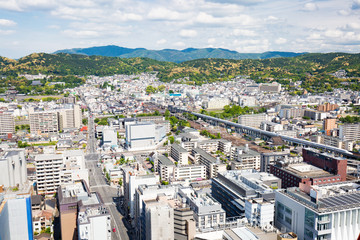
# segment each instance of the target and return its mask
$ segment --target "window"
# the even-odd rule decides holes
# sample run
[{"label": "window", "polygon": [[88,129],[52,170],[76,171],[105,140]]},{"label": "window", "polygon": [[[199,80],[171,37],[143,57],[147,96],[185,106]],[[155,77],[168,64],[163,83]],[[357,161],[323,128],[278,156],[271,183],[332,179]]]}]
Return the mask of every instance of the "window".
[{"label": "window", "polygon": [[282,210],[284,210],[284,205],[282,203],[278,203],[278,208]]},{"label": "window", "polygon": [[305,235],[310,238],[313,238],[313,232],[307,229],[305,229]]},{"label": "window", "polygon": [[313,228],[315,223],[315,213],[307,209],[305,209],[305,217],[304,222],[305,220],[305,225],[310,227]]},{"label": "window", "polygon": [[284,219],[284,215],[280,212],[278,212],[277,215],[278,219],[284,220],[282,219]]},{"label": "window", "polygon": [[290,208],[286,207],[285,208],[285,212],[289,214],[292,214],[292,210]]},{"label": "window", "polygon": [[285,218],[285,222],[286,222],[291,225],[292,221],[291,218],[290,218],[286,216]]}]

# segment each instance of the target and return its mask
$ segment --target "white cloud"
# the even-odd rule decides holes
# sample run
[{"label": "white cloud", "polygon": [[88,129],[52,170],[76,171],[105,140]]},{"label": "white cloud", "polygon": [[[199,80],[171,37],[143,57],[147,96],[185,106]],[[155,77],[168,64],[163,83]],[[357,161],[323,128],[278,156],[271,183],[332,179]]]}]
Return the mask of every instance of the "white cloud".
[{"label": "white cloud", "polygon": [[89,38],[98,37],[99,35],[99,33],[95,31],[87,30],[78,31],[74,30],[64,30],[63,33],[68,36],[70,37],[77,38]]},{"label": "white cloud", "polygon": [[181,30],[179,34],[181,37],[188,38],[192,38],[196,36],[197,36],[197,31],[194,30],[184,29],[182,30]]},{"label": "white cloud", "polygon": [[186,46],[184,42],[178,41],[179,42],[175,42],[173,45],[174,47],[179,48],[184,48]]},{"label": "white cloud", "polygon": [[15,33],[15,31],[13,30],[1,30],[0,28],[0,35],[9,35]]},{"label": "white cloud", "polygon": [[318,10],[318,8],[317,4],[310,2],[308,3],[307,3],[303,6],[303,10],[305,11],[309,11],[310,12]]},{"label": "white cloud", "polygon": [[232,35],[237,36],[242,36],[253,37],[258,35],[255,31],[244,29],[234,29],[232,33]]},{"label": "white cloud", "polygon": [[173,11],[163,7],[159,7],[157,8],[152,8],[148,14],[148,18],[152,20],[176,20],[180,19],[180,13],[175,11]]},{"label": "white cloud", "polygon": [[209,38],[207,42],[209,43],[207,44],[213,44],[217,41],[216,40],[215,38]]},{"label": "white cloud", "polygon": [[161,39],[157,41],[156,44],[158,45],[162,45],[166,43],[168,41],[165,39]]},{"label": "white cloud", "polygon": [[287,43],[287,39],[280,37],[281,38],[277,38],[275,41],[275,43],[279,45]]},{"label": "white cloud", "polygon": [[17,23],[11,20],[5,19],[0,19],[0,26],[7,27],[15,26],[16,24]]}]

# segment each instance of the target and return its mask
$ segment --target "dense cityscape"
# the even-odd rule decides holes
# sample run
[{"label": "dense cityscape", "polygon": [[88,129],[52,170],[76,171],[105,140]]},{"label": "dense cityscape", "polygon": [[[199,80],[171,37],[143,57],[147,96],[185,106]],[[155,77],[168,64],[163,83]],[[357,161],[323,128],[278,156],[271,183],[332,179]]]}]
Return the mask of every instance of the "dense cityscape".
[{"label": "dense cityscape", "polygon": [[360,0],[59,0],[0,0],[0,240],[360,240]]},{"label": "dense cityscape", "polygon": [[[292,95],[276,81],[258,84],[247,76],[237,76],[229,81],[198,86],[160,82],[155,73],[143,73],[138,75],[88,76],[82,86],[64,90],[63,95],[49,96],[27,96],[10,89],[2,95],[0,119],[1,149],[0,202],[0,239],[302,239],[356,239],[359,233],[359,171],[360,127],[358,115],[359,92],[339,89],[327,93]],[[34,85],[42,85],[46,75],[27,75],[23,76]],[[301,91],[301,82],[294,82],[295,86]]]}]

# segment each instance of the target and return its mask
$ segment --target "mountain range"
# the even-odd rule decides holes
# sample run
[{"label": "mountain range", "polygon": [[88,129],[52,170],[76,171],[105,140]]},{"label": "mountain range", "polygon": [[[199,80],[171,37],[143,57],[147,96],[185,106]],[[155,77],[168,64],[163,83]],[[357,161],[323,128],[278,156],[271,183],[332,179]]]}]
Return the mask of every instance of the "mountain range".
[{"label": "mountain range", "polygon": [[54,53],[82,54],[81,55],[93,56],[95,55],[99,56],[114,57],[126,58],[143,57],[161,61],[174,62],[178,63],[197,59],[210,58],[216,58],[240,60],[243,59],[263,59],[283,57],[296,57],[305,53],[285,52],[273,51],[261,53],[243,53],[221,48],[189,48],[182,50],[169,49],[157,50],[150,50],[143,48],[126,48],[113,45],[103,46],[85,48],[78,48],[59,50]]}]

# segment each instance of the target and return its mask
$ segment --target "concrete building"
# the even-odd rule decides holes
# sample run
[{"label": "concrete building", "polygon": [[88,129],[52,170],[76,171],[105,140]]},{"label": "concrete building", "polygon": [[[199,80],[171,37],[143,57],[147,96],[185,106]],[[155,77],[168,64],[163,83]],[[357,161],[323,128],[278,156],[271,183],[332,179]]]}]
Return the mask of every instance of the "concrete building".
[{"label": "concrete building", "polygon": [[174,240],[174,210],[166,201],[148,200],[144,202],[145,206],[145,233],[146,231],[145,238],[147,240]]},{"label": "concrete building", "polygon": [[276,82],[271,82],[273,83],[264,83],[260,84],[260,87],[259,88],[261,92],[280,92],[281,90],[281,84],[280,84]]},{"label": "concrete building", "polygon": [[194,212],[188,207],[183,204],[182,206],[174,209],[174,239],[177,240],[190,240],[194,239],[194,236],[196,232],[196,224],[193,216]]},{"label": "concrete building", "polygon": [[219,172],[222,172],[226,171],[226,164],[222,164],[219,159],[217,159],[208,153],[203,150],[199,148],[194,148],[192,151],[192,155],[195,159],[195,163],[196,162],[206,167],[206,177],[209,179],[216,177]]},{"label": "concrete building", "polygon": [[88,185],[88,169],[86,169],[85,164],[84,153],[80,150],[73,150],[69,151],[65,151],[63,154],[40,154],[35,156],[36,179],[37,183],[37,188],[38,194],[51,194],[55,193],[60,185],[64,183],[72,183],[78,180],[84,180]]},{"label": "concrete building", "polygon": [[273,199],[269,201],[267,201],[262,198],[256,198],[252,199],[249,199],[245,201],[245,216],[248,220],[251,225],[253,226],[257,226],[263,229],[266,227],[271,227],[274,223],[274,208],[275,204]]},{"label": "concrete building", "polygon": [[326,118],[325,120],[324,118],[323,127],[325,135],[330,136],[331,136],[331,131],[336,128],[337,128],[337,124],[336,123],[337,119],[335,118]]},{"label": "concrete building", "polygon": [[232,170],[219,174],[217,178],[212,179],[212,194],[215,199],[221,203],[228,216],[231,217],[244,216],[245,210],[245,201],[256,198],[262,198],[268,201],[274,198],[274,189],[280,188],[281,184],[281,180],[273,175],[262,172],[258,172],[255,170],[248,169],[246,170]]},{"label": "concrete building", "polygon": [[353,149],[354,141],[344,141],[338,137],[325,135],[320,135],[318,136],[317,137],[317,142],[323,144],[339,148],[344,149],[349,151],[353,151]]},{"label": "concrete building", "polygon": [[204,165],[200,165],[194,164],[196,165],[185,165],[177,167],[174,170],[174,179],[175,181],[188,180],[192,180],[190,181],[197,180],[202,180],[206,179],[206,168]]},{"label": "concrete building", "polygon": [[191,188],[180,188],[179,191],[179,195],[183,198],[187,198],[187,203],[193,211],[197,229],[206,229],[225,224],[226,214],[220,203],[214,199],[211,195],[205,192],[198,191],[196,192]]},{"label": "concrete building", "polygon": [[260,129],[267,131],[273,132],[282,131],[283,131],[283,125],[276,123],[268,121],[263,121],[262,123],[261,121]]},{"label": "concrete building", "polygon": [[59,127],[58,112],[54,111],[47,111],[31,112],[30,110],[29,114],[30,128],[31,133],[37,134],[41,134],[58,133],[59,129]]},{"label": "concrete building", "polygon": [[211,100],[204,101],[202,105],[204,109],[223,109],[224,107],[225,106],[230,104],[230,100],[227,98],[221,98],[215,97],[213,98],[209,99]]},{"label": "concrete building", "polygon": [[100,239],[109,240],[111,239],[111,218],[110,214],[106,208],[102,206],[96,207],[88,207],[80,209],[78,213],[77,223],[78,239],[81,240],[96,240]]},{"label": "concrete building", "polygon": [[[79,212],[83,212],[88,208],[103,209],[103,202],[100,196],[95,192],[90,192],[90,191],[87,185],[84,181],[80,181],[75,183],[61,185],[58,189],[57,194],[57,203],[59,211],[60,218],[61,234],[61,239],[76,239],[79,235],[77,226],[79,225],[77,221]],[[109,230],[105,224],[104,225],[99,225],[99,227]],[[93,221],[100,224],[100,222],[104,223],[104,221]],[[83,213],[80,216],[80,222],[82,217],[84,217]],[[88,229],[90,233],[93,230]]]},{"label": "concrete building", "polygon": [[344,125],[339,125],[339,138],[343,140],[344,141],[359,141],[360,139],[360,124],[342,124]]},{"label": "concrete building", "polygon": [[244,115],[240,115],[238,118],[238,122],[239,124],[247,126],[256,128],[260,128],[260,126],[263,121],[267,121],[268,119],[267,115],[265,113],[262,113],[258,114],[254,114]]},{"label": "concrete building", "polygon": [[102,138],[102,144],[105,148],[105,146],[112,147],[116,147],[118,146],[117,137],[117,131],[115,129],[111,128],[105,128],[103,129]]},{"label": "concrete building", "polygon": [[75,105],[70,105],[66,108],[62,109],[59,110],[59,130],[62,130],[68,128],[74,128],[78,129],[81,127],[82,123],[82,114],[81,109],[79,105],[73,104]]},{"label": "concrete building", "polygon": [[326,118],[327,117],[327,113],[323,112],[315,111],[317,110],[306,109],[304,113],[304,117],[308,117],[313,120],[318,121],[320,121]]},{"label": "concrete building", "polygon": [[126,144],[129,149],[150,149],[154,147],[155,147],[156,142],[155,135],[155,123],[143,122],[141,123],[130,124],[126,125]]},{"label": "concrete building", "polygon": [[339,176],[341,181],[346,181],[347,171],[347,159],[342,157],[337,157],[332,154],[327,153],[323,153],[318,150],[309,148],[303,148],[302,154],[303,156],[304,162],[306,162],[313,165],[323,169],[337,176]]},{"label": "concrete building", "polygon": [[158,158],[158,167],[157,171],[159,174],[161,179],[164,180],[169,181],[171,177],[172,178],[174,174],[175,164],[167,157],[163,155],[159,155]]},{"label": "concrete building", "polygon": [[179,144],[172,144],[171,147],[170,155],[178,164],[179,165],[188,165],[188,157],[189,155],[186,149],[182,148]]},{"label": "concrete building", "polygon": [[326,103],[324,104],[318,105],[317,107],[317,111],[326,112],[333,111],[339,108],[339,105],[335,104]]},{"label": "concrete building", "polygon": [[19,195],[15,194],[9,195],[2,193],[0,193],[0,239],[9,240],[33,240],[33,230],[31,208],[31,202],[30,195],[27,194],[23,195]]},{"label": "concrete building", "polygon": [[282,110],[281,108],[279,114],[280,118],[290,119],[297,118],[302,118],[304,115],[305,109],[295,108],[283,108]]},{"label": "concrete building", "polygon": [[275,193],[276,204],[275,219],[275,226],[285,232],[292,232],[296,233],[299,239],[325,239],[338,240],[357,239],[360,233],[360,224],[358,220],[360,217],[360,183],[348,182],[338,183],[314,186],[307,190],[307,192],[302,191],[298,188],[289,188],[285,190],[280,190]]},{"label": "concrete building", "polygon": [[295,187],[299,187],[303,185],[305,186],[318,185],[331,183],[338,182],[342,181],[339,175],[335,175],[322,169],[312,165],[304,162],[296,164],[287,164],[280,161],[273,165],[270,166],[270,173],[280,178],[282,182],[282,188]]},{"label": "concrete building", "polygon": [[230,158],[234,161],[231,161],[231,169],[233,170],[248,169],[253,169],[260,170],[260,153],[250,149],[246,144],[245,146],[241,147],[240,146],[234,147],[231,153],[231,154]]},{"label": "concrete building", "polygon": [[0,135],[6,135],[10,134],[15,133],[15,123],[13,114],[10,112],[0,112]]},{"label": "concrete building", "polygon": [[1,171],[0,178],[0,185],[4,185],[4,187],[14,187],[24,185],[27,181],[27,173],[25,155],[25,150],[11,150],[0,153],[0,167]]},{"label": "concrete building", "polygon": [[281,152],[275,152],[261,153],[260,171],[263,172],[269,172],[270,170],[270,165],[274,165],[278,160],[284,160],[284,159],[289,157],[290,156],[290,152],[288,151],[285,151]]}]

